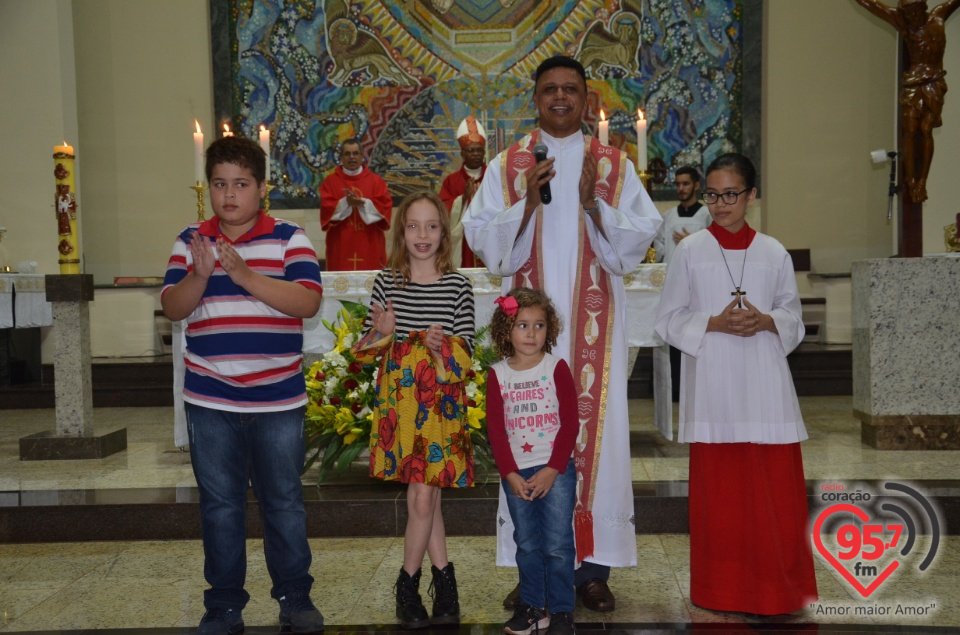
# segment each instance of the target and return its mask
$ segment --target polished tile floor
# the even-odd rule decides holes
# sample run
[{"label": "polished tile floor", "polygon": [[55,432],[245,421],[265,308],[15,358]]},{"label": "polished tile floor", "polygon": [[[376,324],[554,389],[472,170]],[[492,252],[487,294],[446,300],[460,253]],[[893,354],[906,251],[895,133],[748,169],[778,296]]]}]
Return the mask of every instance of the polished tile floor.
[{"label": "polished tile floor", "polygon": [[[687,535],[641,535],[636,537],[641,566],[613,571],[612,585],[619,599],[616,612],[606,615],[591,614],[580,607],[576,614],[582,633],[610,629],[645,633],[705,631],[726,633],[809,630],[824,632],[960,632],[960,537],[942,536],[937,561],[924,573],[903,567],[866,601],[819,555],[815,556],[820,601],[795,615],[767,619],[706,611],[690,604]],[[0,544],[0,632],[147,632],[190,632],[202,614],[202,550],[199,540],[36,544]],[[172,409],[96,409],[95,422],[97,433],[124,426],[128,429],[128,451],[97,461],[20,462],[17,439],[54,427],[52,410],[8,410],[0,412],[0,494],[32,490],[194,487],[189,458],[172,445]],[[314,555],[314,599],[327,618],[328,632],[393,630],[392,586],[402,560],[402,538],[338,538],[310,540]],[[811,437],[803,446],[807,480],[852,483],[874,479],[960,479],[960,452],[877,452],[860,444],[858,423],[851,415],[850,397],[801,398],[801,404]],[[450,537],[448,546],[460,580],[464,625],[460,632],[493,633],[508,616],[499,601],[515,584],[515,570],[494,567],[494,537]],[[671,482],[682,488],[688,476],[686,447],[662,440],[650,424],[651,401],[631,401],[632,471],[635,482]],[[271,600],[261,541],[249,540],[248,588],[253,598],[244,613],[248,633],[274,632],[277,621],[277,605]]]}]

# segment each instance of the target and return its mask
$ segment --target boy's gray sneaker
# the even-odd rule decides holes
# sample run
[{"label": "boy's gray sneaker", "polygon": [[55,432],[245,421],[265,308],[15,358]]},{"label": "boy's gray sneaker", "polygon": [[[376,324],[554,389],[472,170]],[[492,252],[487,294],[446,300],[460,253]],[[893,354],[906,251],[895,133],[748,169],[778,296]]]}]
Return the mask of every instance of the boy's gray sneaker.
[{"label": "boy's gray sneaker", "polygon": [[312,602],[307,591],[295,590],[286,594],[278,600],[280,607],[279,619],[282,631],[287,631],[297,633],[309,633],[322,632],[324,628],[324,618]]},{"label": "boy's gray sneaker", "polygon": [[244,631],[244,625],[242,617],[242,611],[238,609],[229,609],[214,607],[207,610],[201,620],[197,630],[197,635],[237,635]]}]

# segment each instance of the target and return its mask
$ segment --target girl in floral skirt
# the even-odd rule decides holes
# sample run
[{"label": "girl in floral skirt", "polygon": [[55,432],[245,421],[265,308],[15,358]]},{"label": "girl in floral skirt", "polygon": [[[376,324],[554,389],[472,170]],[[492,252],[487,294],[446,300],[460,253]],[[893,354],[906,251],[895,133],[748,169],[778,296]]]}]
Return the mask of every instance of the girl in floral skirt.
[{"label": "girl in floral skirt", "polygon": [[[475,330],[473,289],[469,279],[452,268],[448,216],[436,193],[425,191],[406,196],[393,219],[392,249],[387,268],[377,274],[363,337],[353,348],[357,359],[368,363],[380,357],[371,439],[370,468],[372,477],[406,483],[408,517],[404,545],[404,562],[396,583],[396,614],[404,629],[459,622],[459,603],[453,563],[447,560],[444,522],[441,511],[441,487],[470,487],[473,482],[473,453],[466,421],[467,402],[466,387]],[[432,565],[432,619],[428,615],[418,592],[424,553],[429,554]]]}]

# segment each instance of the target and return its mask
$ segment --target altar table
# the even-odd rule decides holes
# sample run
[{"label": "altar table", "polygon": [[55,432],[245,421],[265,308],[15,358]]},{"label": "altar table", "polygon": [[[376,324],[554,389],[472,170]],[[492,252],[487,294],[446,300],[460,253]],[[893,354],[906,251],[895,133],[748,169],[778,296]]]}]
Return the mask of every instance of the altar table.
[{"label": "altar table", "polygon": [[45,290],[45,274],[25,274],[3,273],[0,276],[0,328],[26,328],[48,326],[52,325],[52,305],[46,301]]}]

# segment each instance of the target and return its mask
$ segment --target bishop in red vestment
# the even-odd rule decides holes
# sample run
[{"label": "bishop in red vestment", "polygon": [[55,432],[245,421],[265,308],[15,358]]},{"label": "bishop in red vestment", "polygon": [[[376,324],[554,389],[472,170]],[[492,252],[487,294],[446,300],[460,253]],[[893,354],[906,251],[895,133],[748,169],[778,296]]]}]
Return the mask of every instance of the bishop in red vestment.
[{"label": "bishop in red vestment", "polygon": [[463,162],[460,169],[446,177],[441,187],[440,196],[451,216],[451,226],[452,262],[455,267],[484,267],[483,262],[471,250],[464,236],[462,217],[479,186],[485,171],[486,134],[482,126],[473,116],[468,116],[461,123],[457,131],[457,140],[460,145]]},{"label": "bishop in red vestment", "polygon": [[389,229],[393,204],[385,182],[363,165],[359,141],[351,139],[343,143],[341,153],[341,164],[325,178],[319,189],[321,229],[326,233],[326,271],[382,270],[386,262],[385,231]]}]

